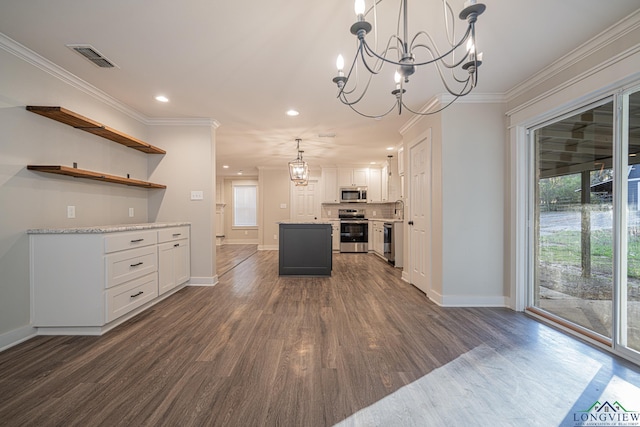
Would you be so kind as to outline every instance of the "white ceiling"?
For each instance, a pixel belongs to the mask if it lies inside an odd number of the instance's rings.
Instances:
[[[390,115],[379,121],[363,118],[338,102],[336,87],[331,81],[335,74],[335,57],[341,52],[349,62],[356,43],[348,30],[354,19],[353,0],[296,1],[292,0],[232,0],[134,0],[0,0],[0,32],[62,67],[149,118],[212,118],[220,123],[217,133],[217,169],[222,174],[222,164],[230,164],[229,175],[243,169],[245,174],[254,174],[257,166],[283,166],[296,157],[294,138],[302,138],[301,149],[311,166],[351,163],[364,164],[385,160],[388,146],[397,146],[401,140],[398,129],[410,119],[410,115]],[[554,61],[639,8],[639,0],[485,0],[487,9],[476,25],[479,49],[485,54],[476,94],[502,95]],[[444,90],[428,75],[424,79],[412,78],[410,94],[412,106],[419,108]],[[409,6],[412,19],[418,15],[427,17],[430,32],[437,33],[443,3],[438,0],[413,0]],[[120,68],[101,70],[64,46],[75,43],[92,45]],[[390,93],[386,91],[373,100],[382,103],[376,111],[380,111],[392,101]],[[463,0],[449,0],[456,14],[462,8]],[[158,103],[153,97],[162,93],[171,99],[167,104]],[[293,118],[284,115],[289,108],[300,110],[300,116]],[[335,132],[334,139],[318,136]],[[458,33],[466,28],[458,21]]]

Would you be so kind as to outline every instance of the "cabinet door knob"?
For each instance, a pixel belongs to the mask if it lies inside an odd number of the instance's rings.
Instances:
[[[414,225],[414,222],[412,221],[408,221],[408,225]]]

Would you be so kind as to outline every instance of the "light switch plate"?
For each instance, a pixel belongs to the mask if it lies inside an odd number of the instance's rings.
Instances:
[[[67,218],[75,218],[76,216],[75,206],[67,206]]]
[[[131,207],[129,209],[129,217],[134,217],[134,209],[135,208]]]
[[[191,200],[204,200],[203,191],[191,191]]]
[[[281,203],[280,206],[281,209],[286,209],[287,205],[286,203]]]

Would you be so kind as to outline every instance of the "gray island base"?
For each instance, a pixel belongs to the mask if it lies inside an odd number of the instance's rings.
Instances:
[[[332,228],[330,223],[280,223],[279,228],[279,274],[283,276],[287,275],[296,276],[330,276],[332,268]]]

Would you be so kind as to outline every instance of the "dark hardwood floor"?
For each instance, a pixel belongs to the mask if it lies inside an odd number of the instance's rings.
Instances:
[[[419,290],[400,280],[400,272],[371,254],[334,254],[333,275],[329,278],[278,277],[278,251],[257,251],[225,272],[216,287],[188,287],[101,337],[36,337],[0,354],[0,426],[329,426],[333,425],[426,426],[572,425],[574,412],[588,409],[598,399],[618,400],[629,410],[640,411],[640,375],[638,367],[611,356],[511,310],[496,308],[441,308],[430,302]]]

